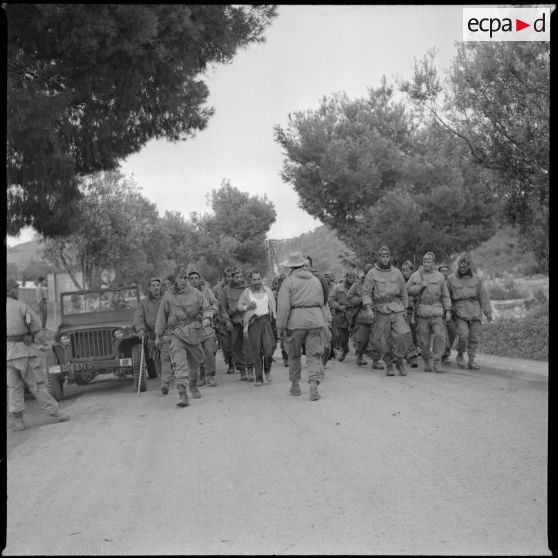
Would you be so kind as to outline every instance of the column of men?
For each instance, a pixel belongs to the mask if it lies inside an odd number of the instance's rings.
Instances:
[[[451,274],[448,264],[435,265],[435,254],[426,252],[417,272],[410,261],[405,261],[400,270],[393,265],[390,248],[384,246],[379,251],[376,263],[367,265],[361,278],[351,269],[338,284],[329,273],[321,274],[312,266],[312,258],[294,252],[283,265],[290,271],[275,278],[268,288],[259,270],[251,271],[246,278],[240,268],[225,268],[222,280],[211,289],[195,266],[180,266],[164,281],[155,277],[150,280],[148,295],[137,309],[135,323],[138,334],[145,336],[148,357],[155,362],[160,378],[162,395],[169,394],[169,382],[173,376],[179,397],[177,406],[189,406],[188,389],[193,398],[201,397],[198,386],[216,387],[216,353],[220,347],[229,374],[239,373],[241,381],[253,382],[259,387],[272,381],[271,368],[275,351],[279,342],[284,365],[289,367],[292,395],[300,395],[301,355],[306,355],[311,400],[319,399],[318,387],[328,360],[336,356],[342,362],[350,352],[349,341],[353,342],[357,366],[367,365],[364,355],[371,356],[371,369],[384,370],[387,376],[407,375],[406,363],[415,369],[420,354],[426,371],[442,372],[441,363],[448,364],[453,343],[457,338],[457,363],[461,368],[479,369],[475,359],[480,337],[482,313],[491,321],[490,301],[479,277],[473,272],[470,259],[465,255],[459,257],[457,270]]]

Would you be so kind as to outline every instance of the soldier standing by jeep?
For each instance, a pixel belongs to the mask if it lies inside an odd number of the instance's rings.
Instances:
[[[168,341],[160,344],[160,348],[155,345],[155,323],[159,307],[162,299],[161,292],[161,280],[157,277],[152,277],[149,282],[148,293],[146,298],[140,301],[136,309],[134,317],[134,325],[138,335],[147,337],[147,351],[148,355],[155,364],[158,376],[161,378],[161,391],[164,395],[168,394],[168,390],[171,372],[170,355],[170,345]]]
[[[13,279],[7,279],[6,331],[7,339],[6,364],[9,411],[15,419],[15,430],[20,431],[25,430],[25,424],[23,420],[24,402],[24,384],[26,384],[42,409],[46,411],[57,422],[62,422],[70,420],[69,416],[59,412],[58,402],[49,394],[45,385],[45,380],[41,367],[41,360],[37,349],[34,343],[34,336],[42,330],[40,319],[28,305],[18,300],[19,292],[19,284]]]
[[[166,291],[159,308],[155,325],[156,343],[159,347],[165,334],[170,337],[170,345],[171,359],[174,364],[175,376],[175,383],[180,397],[177,406],[183,407],[189,405],[187,390],[188,385],[193,398],[201,397],[197,384],[199,365],[204,362],[204,352],[202,347],[203,333],[203,328],[211,325],[211,310],[201,292],[191,286],[188,282],[187,270],[185,265],[179,265],[175,272],[175,283],[173,288]]]

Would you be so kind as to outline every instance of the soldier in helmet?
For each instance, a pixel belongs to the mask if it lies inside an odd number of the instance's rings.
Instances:
[[[383,354],[383,359],[386,364],[386,376],[394,376],[392,360],[395,356],[397,370],[402,377],[407,375],[403,360],[408,353],[411,334],[410,329],[405,319],[405,314],[408,303],[408,296],[405,281],[400,271],[391,265],[391,251],[387,246],[383,246],[378,253],[378,260],[372,269],[366,275],[363,285],[363,304],[375,321],[373,336],[376,346],[380,348]]]
[[[183,407],[189,405],[187,390],[188,385],[193,398],[201,397],[197,384],[200,364],[204,362],[205,357],[202,345],[204,333],[204,327],[210,327],[212,312],[205,298],[201,292],[191,286],[188,281],[188,273],[185,265],[179,265],[175,271],[175,283],[173,288],[166,291],[161,302],[158,312],[155,325],[156,343],[160,346],[163,336],[168,335],[170,342],[171,359],[174,365],[175,382],[179,395],[177,406]]]
[[[7,339],[6,364],[8,395],[8,407],[10,412],[15,420],[15,430],[20,431],[25,430],[25,424],[23,420],[24,402],[24,388],[26,384],[42,409],[58,422],[69,421],[70,417],[60,412],[58,402],[49,394],[45,384],[45,379],[41,367],[41,359],[37,348],[34,343],[34,336],[42,330],[40,319],[37,315],[27,304],[18,300],[19,292],[19,285],[15,279],[7,279],[6,331]]]

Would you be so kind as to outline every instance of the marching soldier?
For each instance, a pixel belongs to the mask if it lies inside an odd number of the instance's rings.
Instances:
[[[22,432],[26,427],[23,419],[24,403],[24,389],[26,384],[42,409],[59,423],[70,420],[69,416],[60,412],[58,403],[47,391],[39,353],[34,343],[34,336],[42,330],[40,319],[37,315],[27,304],[18,300],[19,292],[19,285],[15,279],[7,279],[6,333],[7,337],[6,365],[8,396],[8,408],[15,421],[14,429]]]
[[[332,347],[340,349],[338,360],[343,361],[349,352],[349,324],[347,312],[350,308],[347,297],[350,287],[356,282],[356,275],[354,271],[347,271],[343,282],[339,283],[333,287],[329,294],[328,303],[333,315],[333,323],[334,337],[332,340]]]
[[[434,266],[434,256],[433,252],[427,252],[423,257],[423,263],[422,268],[412,274],[407,283],[407,289],[410,296],[416,297],[417,303],[416,313],[417,317],[417,335],[421,348],[421,353],[425,363],[425,372],[443,372],[437,367],[444,352],[446,344],[446,331],[443,320],[449,321],[451,304],[445,278]]]
[[[289,258],[283,265],[292,269],[282,284],[278,294],[277,327],[279,336],[284,338],[288,353],[289,375],[291,382],[290,394],[294,396],[302,395],[299,383],[301,376],[301,363],[302,345],[305,344],[310,388],[310,400],[314,401],[320,398],[318,386],[323,375],[322,353],[324,349],[322,328],[327,327],[323,311],[324,303],[322,287],[319,280],[309,271],[304,268],[305,260],[300,252],[292,253]]]
[[[445,322],[446,328],[446,345],[444,353],[442,356],[441,362],[446,365],[451,363],[450,357],[452,348],[456,337],[456,330],[455,317],[452,310],[451,320]],[[448,263],[441,263],[438,267],[438,271],[440,271],[445,278],[447,285],[447,280],[450,273],[450,269]]]
[[[401,376],[408,375],[402,359],[406,357],[411,341],[411,334],[410,329],[405,319],[405,314],[408,303],[408,295],[404,279],[400,271],[391,265],[391,252],[387,246],[383,246],[378,253],[378,260],[372,269],[366,275],[363,285],[363,304],[375,321],[373,336],[374,342],[381,350],[386,367],[386,376],[394,376],[392,357],[396,358],[396,366]]]
[[[447,284],[453,308],[456,314],[457,352],[456,362],[461,368],[465,368],[464,351],[468,352],[468,370],[479,370],[479,366],[474,362],[481,335],[481,321],[483,312],[488,321],[492,322],[492,310],[488,295],[479,277],[473,272],[471,259],[464,253],[459,257],[457,271],[448,277]]]
[[[177,406],[183,407],[189,405],[187,390],[188,385],[193,398],[201,397],[197,384],[199,365],[204,362],[204,352],[202,346],[203,334],[203,328],[211,325],[211,310],[201,292],[191,286],[188,282],[187,270],[185,265],[179,265],[175,272],[175,283],[173,289],[166,290],[160,305],[155,324],[156,344],[160,347],[163,336],[168,335],[170,342],[170,351],[175,373],[175,382],[179,395]]]

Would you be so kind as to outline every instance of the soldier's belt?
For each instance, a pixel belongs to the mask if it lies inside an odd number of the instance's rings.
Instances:
[[[24,336],[22,335],[18,335],[20,336],[7,336],[7,342],[23,342],[24,340]]]
[[[179,321],[176,325],[170,326],[164,331],[164,335],[168,335],[169,333],[173,333],[176,329],[196,322],[201,322],[201,319],[194,319],[190,320],[183,320]]]

